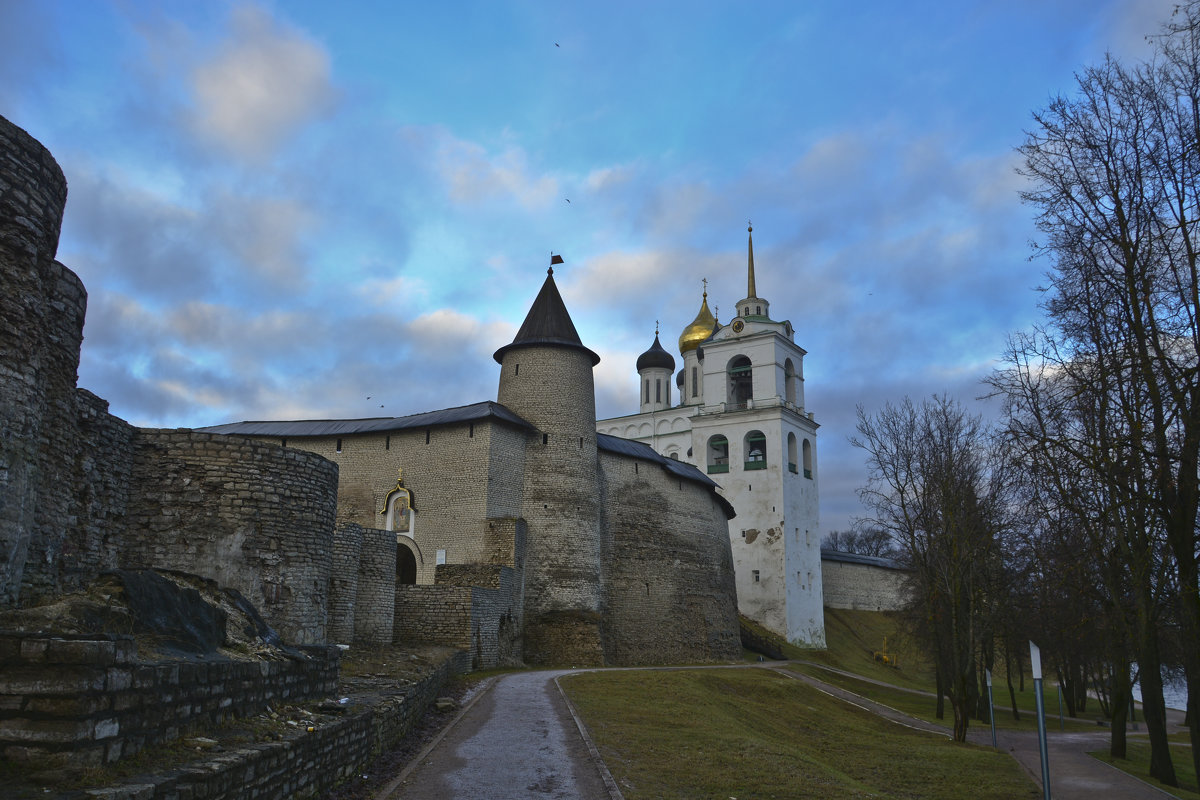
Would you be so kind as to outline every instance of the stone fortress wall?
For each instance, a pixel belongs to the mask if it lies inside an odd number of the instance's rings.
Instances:
[[[66,197],[66,181],[49,152],[25,132],[0,117],[0,369],[0,607],[28,606],[84,586],[106,569],[157,567],[197,572],[237,589],[259,607],[284,638],[299,645],[325,642],[329,561],[336,504],[337,466],[315,455],[244,440],[194,432],[139,429],[109,414],[107,402],[76,386],[87,293],[76,275],[54,259]]]
[[[909,572],[890,559],[837,552],[821,548],[824,604],[829,608],[874,611],[895,611],[903,609],[910,601]]]
[[[107,402],[76,385],[87,293],[76,275],[54,259],[67,192],[65,178],[49,152],[25,132],[0,117],[0,464],[0,607],[29,605],[79,587],[106,569],[143,566],[195,571],[241,591],[285,638],[299,644],[360,641],[380,644],[415,635],[464,646],[484,663],[523,657],[519,635],[527,602],[545,625],[545,647],[533,632],[534,651],[558,652],[557,660],[659,661],[702,658],[704,650],[686,652],[701,619],[728,634],[737,627],[717,612],[723,591],[703,578],[725,571],[712,529],[725,527],[710,495],[701,485],[677,480],[656,463],[597,450],[590,366],[586,354],[556,347],[510,349],[501,367],[501,398],[537,427],[531,431],[493,419],[352,436],[307,437],[304,442],[137,428],[109,413]],[[382,504],[402,466],[417,509],[414,536],[383,531]],[[416,612],[464,591],[475,599],[439,621]],[[413,551],[417,587],[396,588],[398,547]],[[644,625],[654,608],[668,624]],[[486,566],[487,576],[463,567]]]
[[[48,151],[22,130],[0,119],[0,264],[5,286],[0,293],[0,492],[0,602],[16,603],[25,584],[27,596],[53,592],[57,576],[56,555],[61,551],[64,525],[79,514],[72,493],[77,477],[76,446],[79,436],[75,383],[87,295],[81,282],[55,259],[66,194],[66,179]]]
[[[67,186],[51,155],[26,133],[0,117],[0,274],[3,315],[0,340],[0,607],[27,606],[84,586],[107,569],[150,567],[195,572],[243,593],[287,642],[317,645],[332,641],[378,644],[416,637],[460,647],[478,667],[517,661],[585,663],[663,661],[671,651],[690,661],[737,655],[735,617],[712,611],[722,594],[702,585],[701,576],[727,566],[700,552],[716,541],[709,528],[724,527],[724,513],[702,485],[671,479],[661,465],[635,458],[614,459],[598,454],[589,358],[557,347],[513,350],[501,371],[501,395],[534,419],[489,417],[480,421],[362,435],[306,437],[304,443],[185,430],[142,430],[110,414],[106,401],[76,386],[87,293],[75,274],[54,260]],[[414,532],[386,532],[381,508],[401,466],[414,500]],[[632,464],[637,481],[621,476],[613,503],[632,503],[644,486],[656,484],[640,505],[602,509],[601,471],[611,465],[615,477]],[[398,587],[402,549],[416,560],[415,586]],[[703,623],[723,628],[715,644],[695,635]],[[539,622],[527,631],[525,613],[531,602]],[[647,583],[664,600],[645,605]],[[672,484],[682,501],[663,502]]]
[[[725,515],[710,493],[698,484],[674,478],[658,466],[606,451],[601,457],[602,477],[601,507],[611,538],[606,548],[622,555],[609,566],[606,632],[607,655],[610,663],[685,663],[705,658],[704,653],[740,650],[736,598],[730,576],[733,570]],[[670,626],[645,625],[646,618],[671,618]]]
[[[239,590],[289,643],[324,644],[338,467],[310,453],[189,430],[138,430],[135,435],[130,495],[121,567],[173,569],[202,575]]]

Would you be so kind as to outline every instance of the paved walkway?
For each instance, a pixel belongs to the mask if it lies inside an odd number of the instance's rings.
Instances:
[[[596,800],[609,797],[598,753],[594,758],[553,678],[568,671],[542,671],[501,676],[489,689],[477,694],[441,740],[437,740],[413,765],[376,796],[377,800],[447,800],[513,800],[531,798],[550,800]]]
[[[519,673],[502,676],[475,695],[456,720],[402,774],[376,795],[376,800],[457,800],[539,798],[550,800],[621,800],[621,795],[593,745],[554,682],[568,670]],[[1172,796],[1091,757],[1086,752],[1106,749],[1109,741],[1107,729],[1051,733],[1048,746],[1053,800],[1155,800]],[[915,718],[805,674],[784,669],[787,663],[775,662],[731,668],[769,668],[900,724],[949,737],[949,728]],[[1041,771],[1037,733],[998,729],[998,747],[1009,752],[1040,787]],[[974,724],[967,736],[974,743],[991,747],[990,728]]]

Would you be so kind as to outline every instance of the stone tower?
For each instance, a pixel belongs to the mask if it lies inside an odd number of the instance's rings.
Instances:
[[[652,362],[653,347],[638,360],[640,412],[598,422],[599,432],[643,442],[668,457],[693,464],[714,479],[737,513],[729,529],[740,611],[797,644],[824,647],[816,445],[818,425],[805,406],[803,374],[804,349],[795,343],[791,322],[771,319],[769,302],[757,290],[751,228],[748,232],[745,297],[736,302],[734,319],[722,326],[709,308],[706,288],[696,318],[685,327],[678,340],[683,366],[677,374],[678,401],[660,407],[646,401],[646,365]]]
[[[527,438],[522,513],[527,525],[524,656],[531,663],[603,664],[601,545],[599,509],[599,486],[593,369],[600,357],[583,345],[556,286],[552,268],[514,340],[493,354],[502,367],[497,401],[537,427]]]
[[[0,280],[5,288],[0,294],[0,606],[32,601],[59,588],[61,554],[70,548],[67,531],[80,531],[84,527],[73,514],[80,504],[74,449],[80,435],[75,387],[87,295],[79,279],[55,259],[67,189],[64,175],[50,153],[24,131],[0,116]]]

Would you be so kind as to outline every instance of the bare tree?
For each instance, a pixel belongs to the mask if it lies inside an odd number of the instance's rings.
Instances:
[[[1038,209],[1043,250],[1053,263],[1044,307],[1050,319],[1045,329],[1015,342],[997,386],[1015,400],[1013,413],[1041,467],[1061,478],[1056,497],[1089,539],[1091,551],[1122,558],[1124,569],[1108,578],[1107,592],[1129,592],[1111,600],[1134,612],[1132,624],[1114,618],[1114,631],[1123,627],[1138,663],[1152,750],[1150,774],[1170,785],[1177,785],[1164,730],[1159,668],[1163,614],[1169,612],[1182,640],[1179,650],[1188,685],[1188,709],[1194,720],[1200,695],[1200,595],[1197,591],[1197,513],[1200,508],[1200,129],[1200,4],[1189,2],[1181,7],[1155,43],[1155,61],[1127,67],[1112,59],[1080,72],[1075,96],[1057,98],[1039,113],[1021,151],[1032,187],[1023,197]],[[1200,772],[1200,725],[1191,728],[1193,761]],[[1071,474],[1088,476],[1073,487]],[[1087,508],[1089,492],[1098,503]]]
[[[1125,757],[1125,719],[1131,692],[1130,665],[1135,659],[1142,669],[1142,693],[1153,758],[1161,776],[1173,776],[1167,745],[1161,683],[1159,646],[1170,568],[1161,527],[1148,514],[1144,500],[1150,479],[1137,439],[1149,425],[1144,398],[1139,397],[1136,385],[1121,377],[1129,367],[1119,347],[1086,354],[1076,349],[1068,355],[1043,336],[1021,335],[1010,340],[1009,369],[996,373],[991,382],[1006,396],[1008,454],[1021,468],[1025,501],[1036,513],[1037,523],[1030,526],[1024,543],[1032,566],[1032,604],[1039,622],[1037,633],[1065,680],[1077,684],[1095,644],[1106,646],[1090,673],[1102,673],[1101,693],[1111,684],[1113,723],[1110,751],[1114,757]],[[1095,341],[1107,340],[1098,328],[1104,317],[1088,313]],[[1087,629],[1077,629],[1079,620],[1089,620]]]
[[[867,527],[861,530],[834,530],[822,538],[821,547],[844,553],[884,558],[893,558],[896,554],[895,543],[890,533],[879,527]]]
[[[857,433],[850,442],[866,451],[869,480],[859,495],[874,514],[868,523],[888,532],[897,541],[901,561],[913,571],[913,609],[921,623],[916,630],[924,636],[934,657],[940,688],[950,700],[954,715],[954,739],[965,742],[969,718],[980,696],[977,669],[981,655],[986,656],[984,667],[991,668],[993,607],[1000,575],[1000,542],[1007,503],[1004,471],[991,446],[990,437],[980,418],[967,414],[960,404],[943,396],[931,398],[916,406],[907,397],[897,406],[887,403],[875,416],[858,407]]]

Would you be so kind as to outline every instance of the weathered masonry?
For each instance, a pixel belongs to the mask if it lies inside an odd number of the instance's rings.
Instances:
[[[550,273],[515,339],[498,350],[499,399],[399,418],[230,424],[199,430],[140,429],[110,414],[106,401],[76,386],[87,296],[79,278],[55,259],[67,182],[49,152],[26,133],[0,117],[0,608],[33,605],[89,583],[106,569],[165,568],[194,573],[240,591],[287,641],[297,644],[376,643],[421,639],[455,646],[476,666],[515,662],[593,664],[724,660],[740,656],[728,520],[734,511],[706,474],[634,441],[597,434],[592,370],[599,358],[582,344]]]
[[[360,563],[394,561],[393,586],[377,586],[390,577],[377,569],[373,579],[377,594],[394,596],[394,636],[448,644],[468,650],[476,666],[506,663],[634,664],[737,658],[739,646],[727,518],[733,512],[711,479],[693,467],[662,456],[646,445],[597,433],[592,370],[599,358],[581,343],[550,271],[515,340],[496,351],[500,372],[498,399],[396,419],[235,422],[205,429],[318,453],[339,465],[338,527],[360,526],[375,544],[358,543]],[[365,571],[336,570],[330,591],[337,631],[351,630],[340,609],[353,608],[356,619],[378,604],[364,602]]]

